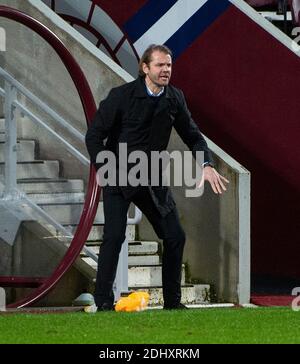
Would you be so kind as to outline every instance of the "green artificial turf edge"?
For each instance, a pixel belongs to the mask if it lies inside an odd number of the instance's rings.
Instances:
[[[300,333],[299,328],[300,312],[296,312],[289,308],[221,308],[216,309],[194,309],[173,311],[151,310],[130,313],[104,312],[89,314],[81,312],[77,313],[53,314],[0,314],[0,343],[71,343],[84,344],[88,343],[101,344],[190,344],[215,343],[300,343]]]

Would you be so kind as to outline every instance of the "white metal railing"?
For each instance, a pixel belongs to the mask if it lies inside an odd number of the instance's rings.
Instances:
[[[87,158],[57,133],[52,128],[42,121],[39,117],[35,115],[17,99],[17,92],[19,92],[31,101],[43,111],[53,118],[54,121],[68,131],[74,137],[79,141],[84,142],[84,135],[82,134],[69,123],[36,96],[28,90],[19,82],[13,78],[10,74],[0,67],[0,74],[5,80],[5,91],[0,87],[0,94],[5,97],[6,132],[10,127],[10,123],[14,123],[14,111],[15,107],[23,114],[27,116],[36,123],[39,124],[49,132],[57,139],[79,160],[84,164],[89,166],[90,160]],[[12,125],[11,128],[13,128],[17,125]],[[9,126],[6,126],[8,122]]]
[[[4,181],[0,182],[2,188],[4,193],[0,197],[0,204],[8,210],[14,210],[17,205],[24,212],[20,216],[21,219],[28,220],[28,211],[24,211],[24,202],[47,223],[54,227],[63,236],[69,239],[73,238],[72,232],[67,229],[54,219],[45,211],[34,202],[29,199],[25,194],[17,188],[17,111],[23,116],[25,115],[35,123],[43,127],[49,133],[62,143],[68,151],[84,165],[89,166],[91,161],[81,153],[72,145],[18,100],[18,93],[24,96],[40,109],[47,114],[61,127],[67,130],[77,141],[84,142],[85,137],[69,123],[46,104],[35,95],[27,89],[4,69],[0,67],[0,75],[5,81],[5,88],[0,88],[0,96],[4,97],[5,101],[4,105],[5,113],[5,174]],[[116,298],[120,297],[121,291],[128,291],[128,242],[126,238],[123,244],[120,255],[116,278],[114,287]],[[134,218],[127,218],[127,225],[136,225],[141,221],[142,215],[141,211],[135,206]],[[83,252],[97,263],[98,257],[89,247],[83,246]]]

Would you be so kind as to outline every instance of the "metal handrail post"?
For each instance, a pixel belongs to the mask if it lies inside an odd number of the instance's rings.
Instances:
[[[17,129],[16,108],[13,103],[17,100],[17,89],[12,85],[9,82],[5,81],[5,91],[6,95],[5,100],[5,187],[4,191],[5,195],[12,193],[16,189],[17,185]]]
[[[118,300],[120,297],[122,292],[128,292],[128,239],[126,238],[123,243],[122,246],[119,256],[119,260],[117,270],[116,276],[114,284],[114,292],[115,300]]]
[[[126,238],[122,244],[122,248],[119,255],[119,259],[116,276],[114,284],[114,293],[116,301],[120,297],[122,292],[128,292],[128,256],[129,252],[128,245],[128,239]],[[127,225],[138,225],[142,218],[142,213],[140,209],[135,205],[134,212],[134,218],[127,218]]]

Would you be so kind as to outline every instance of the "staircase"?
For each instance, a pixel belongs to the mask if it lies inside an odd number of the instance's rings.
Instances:
[[[159,248],[159,243],[155,241],[139,241],[131,240],[133,231],[130,231],[130,225],[127,228],[127,237],[129,240],[128,251],[129,249],[128,266],[128,279],[129,291],[141,290],[146,291],[150,294],[150,305],[154,306],[163,304],[162,292],[161,271],[162,268],[160,263]],[[186,304],[198,304],[208,302],[210,301],[210,286],[201,284],[195,285],[187,284],[185,280],[185,268],[183,264],[182,269],[182,302]],[[87,242],[87,246],[93,250],[97,255],[99,248],[101,249],[101,237],[100,233],[101,229],[98,228],[96,232],[92,230]],[[83,253],[81,255],[81,269],[92,270],[91,274],[96,275],[97,264]],[[82,264],[86,264],[85,268]]]
[[[17,167],[18,188],[27,193],[29,197],[58,222],[74,232],[80,217],[85,197],[83,180],[77,179],[65,179],[60,176],[60,162],[56,160],[42,160],[36,159],[36,140],[19,140],[17,158],[18,162]],[[135,241],[135,226],[127,225],[126,236],[129,242],[128,273],[129,290],[147,290],[150,295],[150,305],[154,306],[163,304],[162,296],[161,269],[159,250],[159,243],[155,241]],[[182,302],[187,304],[208,303],[210,299],[210,285],[192,285],[186,283],[184,264],[182,270]],[[94,225],[89,235],[86,245],[94,254],[98,254],[102,239],[103,225],[103,209],[102,202],[100,202]],[[91,283],[90,290],[94,287],[97,268],[97,263],[83,252],[74,265]],[[0,119],[0,174],[4,174],[4,119]]]

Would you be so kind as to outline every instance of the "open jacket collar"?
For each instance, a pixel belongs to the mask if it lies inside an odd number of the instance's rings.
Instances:
[[[148,96],[145,84],[144,77],[139,76],[136,80],[135,82],[136,86],[134,92],[134,97],[139,98],[147,98]],[[169,86],[165,86],[165,97],[168,98],[175,98],[175,96],[170,86],[168,85]]]

